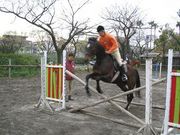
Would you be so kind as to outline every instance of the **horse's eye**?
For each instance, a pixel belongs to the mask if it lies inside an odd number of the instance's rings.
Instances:
[[[89,42],[87,45],[87,48],[91,47],[90,46]]]

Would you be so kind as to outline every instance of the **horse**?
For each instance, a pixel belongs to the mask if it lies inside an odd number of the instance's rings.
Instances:
[[[86,87],[85,85],[86,92],[88,96],[91,96],[91,94],[88,87],[89,85],[89,79],[92,79],[96,81],[96,90],[100,93],[102,94],[103,92],[100,86],[100,81],[104,81],[103,82],[116,84],[121,90],[125,92],[134,89],[136,86],[136,88],[141,87],[139,74],[136,68],[135,70],[131,65],[127,64],[127,73],[128,80],[124,82],[121,78],[122,75],[121,72],[119,74],[116,64],[117,66],[117,60],[116,62],[112,56],[112,55],[106,53],[105,50],[99,43],[95,37],[92,37],[88,39],[88,43],[86,49],[86,57],[91,58],[94,56],[96,57],[96,61],[94,65],[93,66],[93,72],[91,73],[86,75]],[[134,97],[133,94],[134,93],[131,93],[127,95],[127,104],[125,108],[127,110]],[[140,91],[136,93],[139,98],[140,96]]]

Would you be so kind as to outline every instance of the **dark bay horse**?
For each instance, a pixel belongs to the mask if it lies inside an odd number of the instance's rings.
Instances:
[[[87,93],[89,96],[91,95],[88,87],[89,83],[88,84],[89,79],[93,79],[96,80],[97,84],[96,88],[99,93],[103,93],[103,91],[101,89],[99,82],[102,81],[115,84],[121,88],[121,90],[125,92],[130,90],[136,87],[140,87],[140,80],[138,71],[131,66],[132,65],[127,65],[128,73],[127,71],[128,81],[124,82],[121,79],[121,71],[118,75],[117,73],[117,69],[114,63],[114,60],[111,55],[107,54],[104,49],[99,43],[96,38],[92,37],[93,38],[89,38],[88,43],[86,50],[86,56],[89,57],[96,56],[96,61],[94,65],[93,66],[93,71],[92,73],[87,75],[86,78],[86,84],[85,88]],[[128,109],[128,107],[130,104],[133,98],[133,93],[127,95],[127,104],[125,108],[126,109]],[[140,92],[137,92],[138,96],[140,97]],[[115,79],[113,78],[116,76],[117,76]]]

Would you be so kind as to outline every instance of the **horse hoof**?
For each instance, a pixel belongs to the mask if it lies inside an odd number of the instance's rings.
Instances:
[[[87,96],[90,97],[91,97],[91,93],[89,92],[87,92]]]
[[[125,110],[128,110],[128,107],[125,107]]]
[[[101,94],[103,94],[103,91],[98,92]]]
[[[85,86],[85,90],[88,90],[88,86]]]
[[[130,105],[129,107],[128,105],[123,109],[128,110],[129,110]]]
[[[101,94],[103,94],[103,91],[101,90],[96,90]]]

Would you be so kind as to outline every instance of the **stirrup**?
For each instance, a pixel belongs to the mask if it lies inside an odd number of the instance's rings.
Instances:
[[[122,66],[127,64],[127,61],[122,61],[121,64],[122,62]]]
[[[122,76],[122,81],[124,82],[128,80],[127,76],[128,75],[124,74]]]

